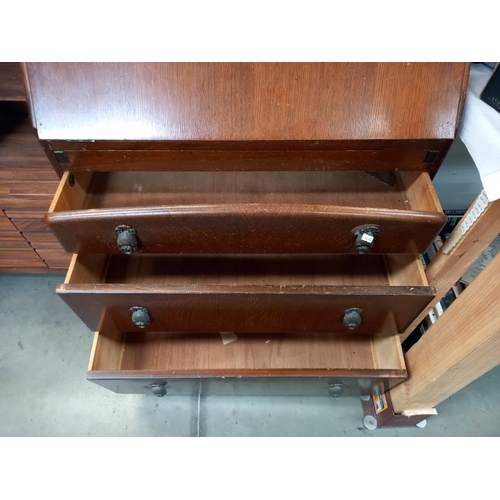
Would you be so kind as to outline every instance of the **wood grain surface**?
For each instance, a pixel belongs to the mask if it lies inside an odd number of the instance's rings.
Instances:
[[[26,97],[23,85],[20,64],[15,62],[0,62],[0,101],[14,101],[21,102],[26,101]]]
[[[455,135],[467,65],[463,63],[26,63],[25,69],[36,128],[41,139],[83,140],[252,141],[294,140],[299,141],[369,139],[452,139]]]

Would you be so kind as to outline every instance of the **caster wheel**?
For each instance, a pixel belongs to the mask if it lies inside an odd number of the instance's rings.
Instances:
[[[371,398],[371,396],[369,395],[360,395],[360,398],[361,400],[366,402],[370,400]]]
[[[364,417],[363,422],[364,427],[368,430],[372,430],[372,431],[377,429],[377,420],[372,415],[368,415]]]
[[[422,429],[425,428],[427,424],[427,420],[425,418],[424,420],[416,424],[416,428],[417,427]]]

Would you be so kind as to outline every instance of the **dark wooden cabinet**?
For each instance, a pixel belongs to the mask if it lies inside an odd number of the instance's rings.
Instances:
[[[64,273],[67,269],[72,256],[62,249],[57,239],[44,221],[44,216],[49,208],[58,186],[58,177],[42,148],[30,123],[19,63],[0,63],[0,272],[39,273]]]
[[[119,393],[185,394],[194,392],[298,394],[372,393],[375,385],[389,387],[408,377],[398,337],[433,298],[418,255],[432,242],[445,220],[431,181],[454,138],[461,115],[468,74],[466,63],[116,63],[25,63],[24,74],[33,123],[47,155],[60,177],[60,185],[45,219],[65,249],[75,254],[65,281],[56,291],[89,327],[97,331],[87,378]],[[218,333],[235,333],[238,339],[226,345]]]

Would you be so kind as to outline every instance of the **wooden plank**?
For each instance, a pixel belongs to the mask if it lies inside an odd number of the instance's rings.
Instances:
[[[0,197],[0,207],[8,214],[10,211],[17,212],[21,210],[34,211],[42,211],[46,212],[48,209],[52,200],[52,195],[46,195],[36,196],[30,195],[24,196],[12,196]]]
[[[23,272],[28,272],[28,269],[33,268],[47,268],[47,265],[41,259],[35,260],[29,259],[2,259],[0,262],[0,268],[19,268],[21,273],[22,268],[26,270]]]
[[[66,259],[68,260],[46,260],[44,261],[45,263],[49,268],[57,270],[62,273],[66,272],[68,268],[70,263],[70,259]]]
[[[459,237],[457,243],[446,253],[448,241],[456,240],[458,235],[461,231],[461,225],[457,225],[445,244],[434,257],[426,269],[426,274],[429,285],[436,289],[436,296],[426,309],[419,314],[402,335],[403,341],[427,315],[429,308],[434,306],[460,278],[481,255],[485,247],[497,237],[500,232],[500,200],[492,202],[485,202],[484,210],[474,221],[468,231]],[[484,196],[480,195],[474,202],[461,221],[469,219],[476,210],[480,200],[484,200]]]
[[[41,196],[52,197],[55,193],[57,189],[58,185],[58,180],[54,181],[33,181],[35,182],[25,181],[14,182],[4,183],[9,187],[10,193],[9,191],[10,196]]]
[[[31,242],[31,246],[37,250],[63,250],[60,244],[57,242],[49,241],[51,242],[45,242],[41,241],[43,242]],[[70,255],[72,254],[68,253],[66,254]]]
[[[57,182],[58,178],[52,167],[48,164],[46,168],[42,169],[36,168],[16,168],[6,167],[0,168],[0,182],[27,181],[53,181]]]
[[[23,232],[23,237],[35,246],[39,243],[45,242],[56,243],[58,242],[57,238],[53,234],[53,233],[49,231],[43,232]]]
[[[39,232],[50,231],[50,229],[44,221],[43,219],[22,218],[24,219],[12,219],[12,224],[21,232]]]
[[[43,260],[48,261],[61,261],[65,262],[65,261],[69,262],[71,260],[72,254],[68,253],[61,249],[57,250],[49,249],[42,249],[38,248],[37,253]]]
[[[32,250],[33,248],[26,240],[22,239],[23,240],[14,240],[16,241],[8,240],[0,240],[0,249],[9,250],[21,249],[25,249]]]
[[[431,408],[437,405],[500,363],[500,309],[497,304],[500,294],[500,255],[497,255],[480,274],[429,329],[418,343],[412,347],[406,355],[406,361],[410,376],[408,380],[391,390],[391,397],[397,414],[407,410]]]
[[[31,260],[39,260],[40,258],[38,254],[36,253],[34,249],[8,249],[0,248],[0,260],[10,260],[14,259]]]
[[[22,234],[15,230],[13,231],[0,231],[0,242],[7,241],[22,241],[20,242],[26,241]]]
[[[18,211],[12,210],[6,210],[5,213],[9,218],[14,219],[36,219],[43,220],[45,215],[46,211],[38,211],[22,210]]]
[[[16,230],[16,228],[6,216],[0,211],[0,232],[12,232]]]

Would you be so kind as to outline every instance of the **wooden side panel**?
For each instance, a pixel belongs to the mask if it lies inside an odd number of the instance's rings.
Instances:
[[[474,380],[500,363],[500,310],[497,305],[500,295],[500,255],[498,255],[451,305],[421,339],[406,355],[406,361],[411,376],[408,381],[390,391],[396,412],[400,413],[405,410],[432,408],[437,405]]]
[[[457,226],[446,242],[457,241],[455,246],[448,250],[449,242],[446,247],[442,247],[426,269],[426,273],[429,285],[436,289],[436,295],[428,307],[433,307],[460,278],[481,255],[486,245],[495,239],[500,232],[500,200],[488,202],[480,214],[465,233],[461,235],[461,227]],[[426,307],[414,320],[405,331],[402,339],[404,340],[425,317],[429,313]],[[478,197],[462,220],[468,220],[470,215],[477,212]]]

